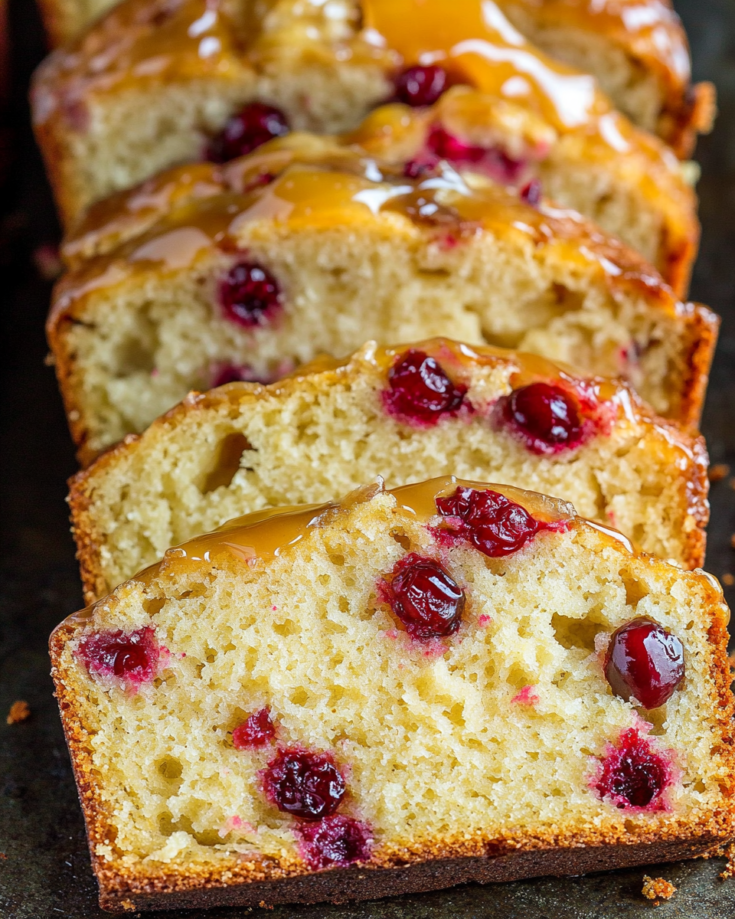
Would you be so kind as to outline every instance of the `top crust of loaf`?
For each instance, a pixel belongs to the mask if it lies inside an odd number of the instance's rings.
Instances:
[[[654,859],[678,843],[691,844],[690,855],[732,835],[735,815],[733,803],[732,701],[726,655],[727,612],[718,583],[702,573],[685,573],[659,560],[633,554],[623,538],[577,518],[570,505],[508,487],[466,482],[449,477],[383,493],[379,485],[361,489],[341,502],[307,508],[282,509],[233,521],[219,531],[186,544],[91,608],[68,619],[54,631],[50,644],[54,679],[86,819],[92,856],[104,902],[119,905],[124,895],[141,896],[136,905],[165,904],[165,895],[308,875],[306,864],[292,854],[232,858],[225,853],[184,863],[127,861],[116,854],[112,825],[101,796],[101,779],[94,766],[85,711],[88,679],[73,661],[72,650],[81,632],[145,620],[144,605],[154,617],[162,605],[198,580],[214,577],[256,584],[269,577],[272,565],[282,579],[294,559],[309,558],[315,541],[354,538],[358,534],[377,534],[403,528],[412,542],[435,515],[435,497],[452,492],[458,485],[499,491],[551,526],[545,546],[573,544],[588,555],[591,571],[599,564],[607,571],[624,567],[632,582],[641,580],[698,618],[692,625],[701,652],[697,675],[703,692],[698,711],[677,716],[688,723],[699,717],[697,731],[711,730],[715,771],[708,778],[708,805],[692,803],[690,815],[664,811],[642,815],[630,811],[623,818],[616,809],[601,805],[599,819],[585,823],[487,833],[480,831],[378,846],[365,869],[407,867],[427,860],[487,857],[534,851],[611,847],[606,868],[625,863],[628,846],[652,846],[647,856]],[[500,566],[513,570],[524,563],[520,557]],[[264,902],[278,902],[278,891],[270,890]],[[253,902],[246,892],[228,902]],[[529,873],[544,873],[543,858]],[[638,861],[648,858],[638,849]],[[530,874],[521,868],[516,877]]]
[[[536,356],[487,347],[462,345],[445,339],[436,339],[396,348],[381,348],[370,342],[350,357],[340,361],[324,357],[304,366],[279,382],[266,386],[254,383],[231,383],[203,394],[193,393],[159,419],[142,435],[131,435],[99,457],[89,469],[77,473],[69,482],[69,502],[86,602],[92,603],[113,588],[105,576],[103,560],[105,535],[94,507],[98,489],[125,469],[138,453],[191,424],[207,425],[217,416],[232,411],[242,414],[257,411],[259,405],[275,397],[287,404],[289,398],[301,392],[325,393],[341,381],[357,381],[377,368],[385,371],[401,355],[415,348],[440,360],[450,360],[455,373],[459,367],[470,373],[476,366],[508,368],[514,389],[537,381],[564,381],[598,394],[609,406],[617,406],[626,423],[634,424],[644,438],[649,430],[655,439],[663,442],[672,472],[686,482],[686,507],[682,509],[684,519],[689,518],[696,525],[686,532],[680,562],[688,569],[699,567],[704,563],[705,529],[709,517],[707,468],[708,460],[703,437],[690,434],[674,423],[656,416],[626,384],[615,381],[581,377],[573,371]]]

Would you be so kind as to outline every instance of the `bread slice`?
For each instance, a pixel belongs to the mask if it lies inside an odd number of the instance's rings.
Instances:
[[[572,874],[691,857],[733,837],[733,709],[726,649],[728,612],[716,580],[632,552],[621,537],[575,516],[572,506],[513,488],[443,478],[386,492],[373,485],[338,503],[260,512],[168,552],[165,559],[57,628],[51,639],[53,675],[85,817],[102,906],[112,910],[337,901],[548,874]],[[654,662],[662,666],[660,682],[640,681],[640,669]],[[619,658],[645,632],[628,665]]]
[[[548,54],[582,71],[593,73],[603,89],[614,101],[616,106],[638,125],[659,135],[683,158],[692,154],[697,134],[710,132],[715,112],[715,90],[711,83],[691,84],[691,65],[686,33],[669,0],[651,0],[641,3],[636,0],[604,0],[597,2],[585,0],[496,0],[510,21],[531,41]]]
[[[537,357],[437,339],[399,348],[378,348],[371,342],[343,362],[320,360],[277,384],[231,383],[203,395],[192,394],[139,437],[129,437],[71,480],[69,504],[87,602],[92,602],[163,555],[167,548],[218,526],[230,518],[267,507],[325,501],[335,492],[344,493],[379,473],[393,486],[451,472],[464,477],[501,479],[571,501],[581,514],[626,532],[645,550],[693,569],[703,564],[707,518],[707,457],[703,439],[653,415],[625,385],[575,375]],[[507,410],[520,399],[549,399],[548,386],[560,400],[558,416],[576,416],[565,431],[544,430],[546,441],[533,440],[530,426],[518,427]],[[407,417],[395,412],[394,394],[404,392],[406,369],[440,377],[433,390],[419,384],[414,402],[420,407],[435,398],[435,389],[457,387],[463,396],[458,407],[446,400],[427,416]]]
[[[627,375],[658,413],[690,423],[698,418],[718,320],[705,308],[682,303],[641,258],[573,213],[546,206],[534,207],[478,176],[472,188],[447,166],[414,180],[322,138],[293,134],[223,168],[204,163],[159,177],[153,185],[109,203],[79,244],[71,269],[56,287],[47,330],[73,434],[83,464],[128,433],[140,431],[192,389],[210,388],[223,365],[239,367],[248,379],[271,379],[323,352],[342,357],[372,338],[383,344],[446,335],[463,341],[515,347],[574,364],[584,372]]]
[[[579,212],[611,235],[616,236],[653,264],[678,296],[685,296],[699,238],[696,195],[685,177],[686,169],[656,137],[634,128],[628,120],[610,108],[589,115],[585,123],[572,127],[551,122],[528,107],[463,86],[451,87],[432,107],[412,108],[399,103],[377,108],[356,131],[343,135],[340,142],[355,146],[380,159],[416,170],[443,159],[464,174],[479,172],[498,182],[517,189],[526,197],[542,194],[556,204]]]
[[[334,133],[355,128],[371,108],[393,97],[401,69],[430,57],[450,83],[466,83],[541,114],[560,131],[581,126],[612,108],[610,102],[597,88],[593,78],[548,58],[525,41],[494,5],[466,0],[447,17],[447,0],[370,0],[320,4],[285,2],[258,4],[248,0],[222,0],[213,6],[204,0],[124,0],[80,41],[51,55],[38,71],[33,90],[35,127],[64,222],[68,229],[90,203],[135,184],[172,165],[205,157],[211,141],[243,105],[254,100],[277,106],[293,129]],[[615,146],[614,126],[602,135]],[[474,40],[483,52],[463,51]]]

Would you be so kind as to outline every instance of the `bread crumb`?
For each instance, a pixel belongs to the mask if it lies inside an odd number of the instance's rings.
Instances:
[[[726,880],[735,877],[735,843],[729,843],[716,852],[717,856],[723,856],[727,858],[727,864],[719,876],[721,880]]]
[[[122,906],[123,910],[130,912],[135,910],[135,906],[133,902],[127,899],[120,902],[121,907]]]
[[[47,243],[41,245],[35,249],[32,255],[33,261],[37,271],[43,280],[49,281],[54,280],[61,274],[63,267],[58,247]]]
[[[713,464],[709,469],[708,473],[709,481],[714,483],[720,481],[728,476],[730,472],[730,466],[726,464]]]
[[[735,582],[735,576],[729,572],[722,575],[722,583],[726,586],[732,586]]]
[[[31,711],[27,703],[28,702],[18,700],[12,704],[6,720],[9,725],[20,723],[26,720],[30,717]]]
[[[654,901],[653,906],[659,906],[662,900],[669,900],[677,890],[676,886],[663,878],[652,878],[648,875],[644,875],[642,893],[645,898]]]

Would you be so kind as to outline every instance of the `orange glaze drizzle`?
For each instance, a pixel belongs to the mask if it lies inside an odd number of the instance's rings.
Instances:
[[[690,58],[684,31],[676,14],[667,3],[656,0],[496,0],[499,6],[511,16],[514,7],[524,11],[539,28],[556,26],[577,28],[591,33],[604,35],[616,42],[631,54],[646,62],[652,69],[665,71],[668,80],[682,88],[688,83],[691,75]]]
[[[549,123],[562,130],[586,124],[592,115],[610,111],[610,104],[598,91],[593,78],[554,61],[534,49],[508,22],[495,4],[486,0],[457,0],[453,4],[443,0],[363,0],[366,38],[397,52],[405,65],[438,63],[445,67],[457,81],[468,83],[483,91],[528,105],[544,116]]]
[[[268,563],[281,556],[284,551],[300,542],[316,529],[328,526],[340,514],[383,493],[395,497],[397,513],[407,515],[427,524],[437,515],[436,498],[453,493],[458,486],[499,492],[527,509],[535,518],[547,523],[565,523],[570,526],[578,519],[572,505],[559,499],[505,485],[475,482],[451,476],[445,476],[385,491],[381,478],[377,484],[365,486],[350,493],[341,501],[322,504],[264,509],[232,520],[210,533],[168,550],[162,560],[139,573],[127,583],[148,585],[163,573],[191,563],[214,564],[216,556],[223,552],[246,564],[259,560]],[[92,618],[95,608],[106,602],[106,597],[93,606],[71,616],[65,622],[84,622]]]

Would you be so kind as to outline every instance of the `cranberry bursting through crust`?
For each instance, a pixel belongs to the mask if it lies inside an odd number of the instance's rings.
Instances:
[[[417,426],[433,426],[443,417],[456,415],[462,407],[467,389],[463,386],[454,384],[436,359],[417,349],[411,349],[397,359],[389,371],[387,388],[382,395],[386,410],[403,422]]]
[[[440,515],[447,521],[433,531],[443,544],[455,545],[462,542],[468,542],[485,555],[494,558],[507,556],[520,550],[540,531],[546,529],[560,530],[568,525],[562,522],[548,523],[536,519],[523,507],[497,492],[490,490],[482,491],[460,486],[451,496],[436,498],[436,505]]]

